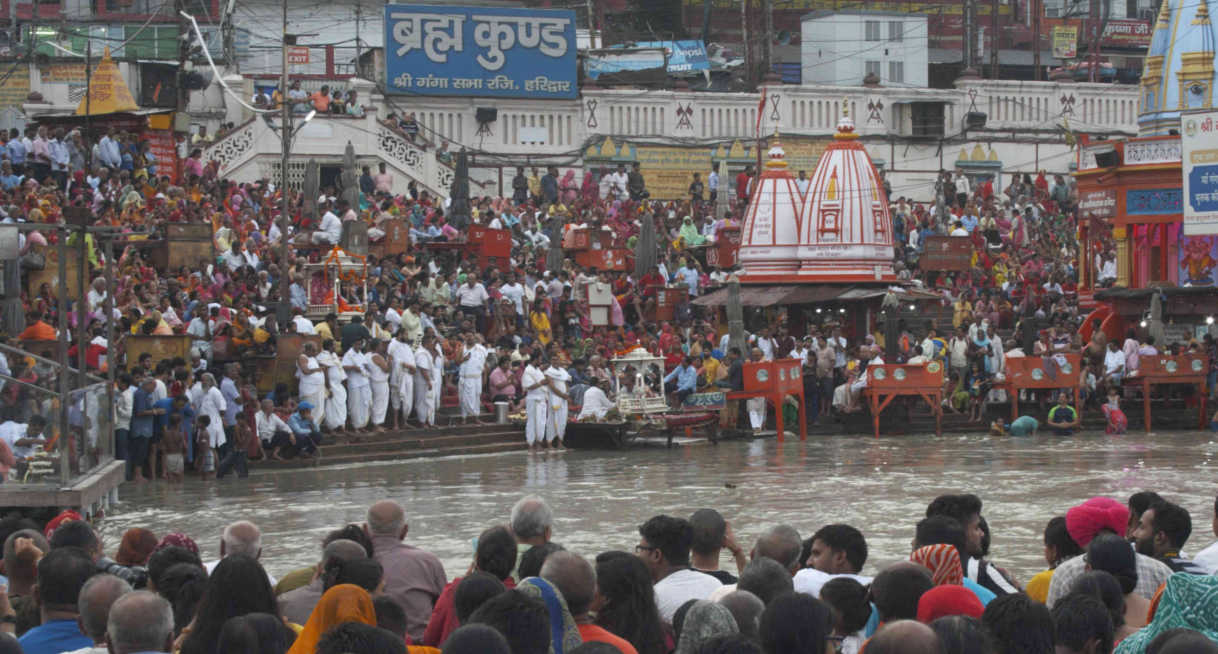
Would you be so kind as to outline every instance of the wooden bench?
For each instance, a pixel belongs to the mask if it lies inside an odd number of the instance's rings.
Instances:
[[[874,437],[878,438],[881,412],[895,399],[902,396],[913,396],[920,397],[928,403],[936,421],[936,435],[942,435],[942,407],[944,376],[943,364],[937,360],[922,364],[885,364],[869,366],[867,370],[868,380],[864,393],[869,405],[873,423]]]
[[[797,407],[801,442],[807,439],[807,430],[802,371],[802,362],[797,359],[782,359],[773,361],[743,362],[743,390],[728,393],[727,400],[732,401],[762,397],[770,401],[775,408],[776,417],[777,439],[780,444],[784,441],[784,422],[782,404],[788,394],[798,397]]]
[[[1209,364],[1208,355],[1198,353],[1174,356],[1163,354],[1139,357],[1139,369],[1122,380],[1123,385],[1139,387],[1143,394],[1144,425],[1147,433],[1151,432],[1152,416],[1150,396],[1152,387],[1156,385],[1181,384],[1195,385],[1197,389],[1199,420],[1199,428],[1204,429],[1206,425],[1206,387]]]
[[[1074,406],[1078,408],[1081,416],[1079,379],[1081,367],[1081,354],[1060,354],[1052,357],[1065,357],[1065,363],[1047,363],[1044,356],[1008,357],[1004,359],[1004,381],[994,383],[993,388],[1004,390],[1010,398],[1012,422],[1019,417],[1019,391],[1024,390],[1071,390],[1074,397]]]

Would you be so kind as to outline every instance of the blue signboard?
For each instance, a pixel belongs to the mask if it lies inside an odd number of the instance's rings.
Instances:
[[[1130,215],[1156,215],[1181,213],[1183,204],[1183,196],[1182,189],[1164,189],[1130,190],[1126,192],[1126,213]]]
[[[577,95],[575,15],[573,11],[482,7],[455,7],[438,5],[385,5],[386,87],[390,93],[421,95],[507,97],[570,99]]]
[[[1188,176],[1189,182],[1189,192],[1188,203],[1196,213],[1211,212],[1218,212],[1218,165],[1194,165]]]

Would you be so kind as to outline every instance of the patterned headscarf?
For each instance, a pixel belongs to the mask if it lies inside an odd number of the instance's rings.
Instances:
[[[1186,573],[1177,573],[1169,577],[1149,624],[1122,641],[1115,650],[1115,654],[1141,654],[1149,643],[1162,633],[1171,629],[1182,628],[1199,632],[1211,640],[1218,642],[1218,577],[1207,575],[1194,575]]]
[[[172,546],[180,547],[188,550],[198,555],[199,549],[196,543],[188,536],[184,534],[175,532],[165,535],[158,544],[155,549],[157,551]]]
[[[933,582],[936,586],[949,584],[960,585],[963,580],[963,570],[958,552],[954,546],[946,544],[938,544],[919,548],[911,554],[910,560],[923,566],[930,570]]]
[[[738,626],[730,610],[718,603],[701,600],[695,603],[687,612],[681,629],[675,654],[695,654],[703,644],[716,637],[738,633]]]
[[[570,651],[582,642],[575,622],[562,595],[546,580],[536,577],[530,577],[521,581],[516,590],[541,601],[545,604],[550,617],[550,635],[551,639],[549,654],[563,654]]]

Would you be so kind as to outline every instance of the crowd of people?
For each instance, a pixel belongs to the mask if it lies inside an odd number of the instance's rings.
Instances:
[[[119,366],[115,420],[118,455],[131,461],[131,479],[175,473],[184,463],[203,474],[245,473],[248,459],[316,455],[325,441],[374,430],[433,427],[445,406],[459,409],[460,420],[485,420],[500,402],[524,418],[529,446],[561,448],[567,420],[601,420],[613,410],[618,380],[608,361],[638,348],[664,360],[664,370],[642,381],[678,401],[695,391],[740,389],[742,362],[787,357],[803,360],[808,420],[826,421],[860,410],[870,364],[942,360],[948,368],[944,406],[984,426],[1008,357],[1084,353],[1085,406],[1103,407],[1114,431],[1121,425],[1119,384],[1157,344],[1143,330],[1116,347],[1097,329],[1089,343],[1080,342],[1077,291],[1079,260],[1091,258],[1098,283],[1109,284],[1115,276],[1110,238],[1082,252],[1076,236],[1077,190],[1071,180],[1014,174],[1001,192],[987,179],[943,171],[928,202],[917,202],[883,182],[891,200],[896,270],[908,284],[940,294],[952,320],[902,323],[897,331],[815,306],[749,308],[744,343],[730,342],[725,311],[691,302],[729,280],[734,271],[709,264],[707,253],[738,220],[758,179],[752,166],[721,180],[719,167],[692,179],[688,199],[652,200],[640,166],[585,172],[517,168],[505,196],[476,196],[458,207],[411,183],[403,190],[384,164],[358,173],[357,189],[326,187],[315,201],[291,190],[289,220],[280,221],[281,190],[265,180],[241,184],[219,177],[201,152],[212,138],[202,133],[179,171],[170,176],[137,136],[109,129],[88,149],[78,132],[33,127],[12,133],[0,149],[0,211],[4,222],[60,223],[67,207],[83,207],[124,234],[111,252],[87,236],[88,299],[66,298],[73,342],[84,329],[90,367]],[[346,222],[363,221],[374,245],[396,219],[407,224],[411,241],[400,253],[366,257],[366,281],[345,278],[338,286],[305,263],[322,261],[341,242]],[[571,256],[551,257],[574,228],[609,235],[592,246],[635,251],[647,220],[655,225],[656,263],[645,274],[580,266]],[[31,416],[45,414],[49,401],[14,383],[0,392],[1,434],[0,465],[21,465],[38,437]],[[155,263],[157,245],[174,222],[212,225],[216,260],[175,268]],[[28,284],[22,297],[26,324],[5,326],[10,344],[57,337],[60,286]],[[322,340],[300,354],[296,382],[259,392],[255,357],[274,355],[278,334],[317,334]],[[133,361],[124,354],[127,334],[188,334],[194,339],[190,358]],[[923,270],[927,236],[954,235],[970,239],[974,266],[963,272]],[[475,248],[446,247],[466,241],[472,224],[509,231],[513,245],[507,261],[480,261]],[[993,428],[1022,434],[1044,422],[1057,431],[1076,429],[1084,407],[1066,406]],[[53,230],[22,231],[22,275],[27,283],[61,235]],[[53,383],[54,371],[9,354],[0,372],[36,385]],[[761,431],[768,420],[765,400],[752,400],[744,418],[734,405],[723,411],[722,425]],[[669,319],[656,319],[657,291],[668,285],[688,292]],[[589,286],[608,291],[613,302],[599,317],[587,301]],[[276,320],[283,278],[289,279],[290,321]],[[1206,348],[1218,373],[1218,348],[1208,340],[1157,346]],[[390,126],[408,135],[422,127],[408,114]],[[329,316],[315,312],[319,302],[333,308]],[[279,245],[285,237],[291,244],[284,260]],[[105,335],[115,327],[113,348]]]
[[[863,532],[848,524],[824,524],[809,535],[790,524],[762,526],[754,543],[740,543],[730,522],[714,508],[696,509],[687,518],[658,514],[640,523],[632,551],[568,551],[551,507],[537,495],[519,499],[505,519],[476,533],[470,564],[464,575],[451,577],[435,555],[407,542],[407,509],[390,499],[372,504],[363,523],[337,527],[320,541],[318,556],[276,579],[259,563],[262,554],[275,548],[252,521],[233,521],[219,536],[219,557],[205,561],[191,536],[130,528],[110,556],[93,526],[71,511],[42,524],[11,514],[0,521],[6,587],[0,591],[0,652],[32,654],[143,654],[157,652],[188,654],[548,654],[1112,654],[1208,654],[1218,650],[1218,543],[1189,557],[1183,553],[1193,527],[1187,509],[1145,490],[1123,502],[1096,496],[1049,520],[1043,534],[1046,569],[1022,583],[990,557],[991,527],[975,494],[935,497],[911,530],[910,552],[876,565]]]

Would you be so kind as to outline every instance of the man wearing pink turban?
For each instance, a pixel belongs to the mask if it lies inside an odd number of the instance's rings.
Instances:
[[[1107,497],[1095,497],[1069,509],[1066,514],[1067,531],[1079,546],[1085,548],[1098,534],[1106,532],[1121,536],[1125,534],[1130,510],[1123,504]],[[1137,583],[1134,592],[1148,599],[1152,598],[1157,590],[1172,574],[1171,568],[1156,559],[1136,553]],[[1060,599],[1069,594],[1076,580],[1086,572],[1086,557],[1078,556],[1061,563],[1053,574],[1048,593],[1047,603],[1050,608]]]

